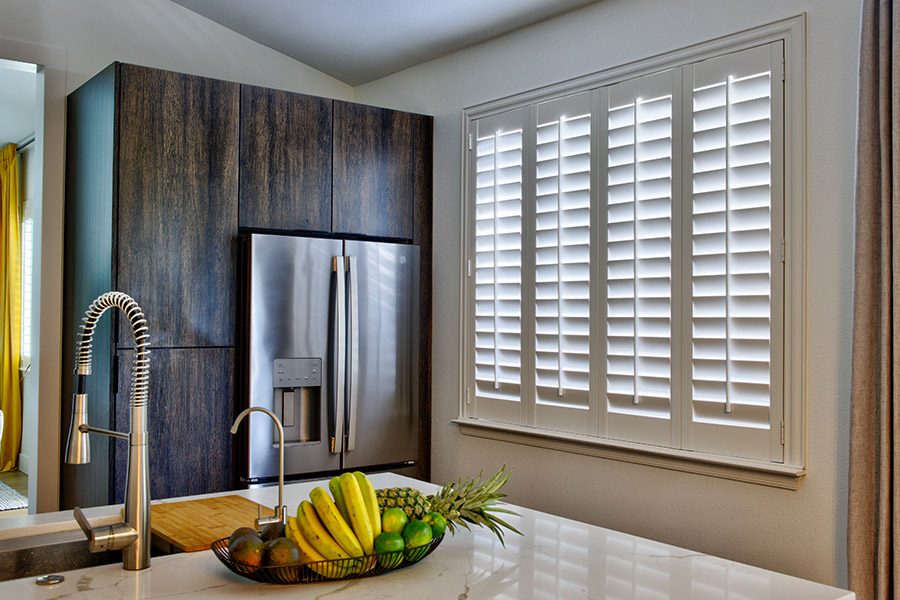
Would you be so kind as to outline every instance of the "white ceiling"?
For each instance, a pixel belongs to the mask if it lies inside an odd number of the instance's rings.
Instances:
[[[354,86],[371,81],[412,66],[592,3],[596,0],[236,0],[171,0],[260,43]]]
[[[16,68],[16,62],[0,60],[0,147],[4,147],[9,143],[19,143],[35,132],[36,74]]]

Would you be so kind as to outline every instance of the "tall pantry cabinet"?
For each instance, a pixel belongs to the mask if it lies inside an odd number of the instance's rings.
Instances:
[[[79,322],[90,301],[113,288],[131,294],[145,311],[151,336],[149,424],[151,498],[163,498],[235,489],[234,443],[228,429],[240,407],[235,405],[235,308],[238,235],[254,231],[385,239],[421,245],[420,434],[419,475],[427,478],[430,459],[431,215],[432,118],[305,95],[115,63],[68,96],[62,419],[61,438],[64,453],[73,389],[74,349]],[[130,375],[133,343],[127,320],[111,311],[99,321],[94,340],[93,376],[86,378],[91,425],[128,431]],[[93,435],[91,464],[61,467],[61,508],[122,502],[126,471],[127,443]]]
[[[229,489],[232,482],[230,424],[233,412],[234,298],[234,239],[237,233],[238,188],[239,84],[115,63],[70,95],[68,101],[62,432],[64,446],[71,407],[75,343],[81,316],[94,297],[113,288],[128,293],[141,305],[149,323],[151,352],[149,418],[151,453],[151,495],[156,498]],[[133,340],[128,321],[110,308],[95,337],[92,376],[87,378],[90,424],[128,431],[130,368]],[[61,466],[61,506],[105,504],[123,499],[128,443],[92,434],[92,461],[87,465]]]

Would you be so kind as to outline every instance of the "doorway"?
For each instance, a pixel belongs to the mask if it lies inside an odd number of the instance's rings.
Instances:
[[[37,65],[0,58],[0,148],[15,145],[17,179],[18,229],[18,296],[19,308],[18,339],[13,341],[17,348],[18,366],[19,399],[16,406],[8,406],[3,418],[4,426],[1,432],[13,441],[5,443],[0,475],[0,518],[29,512],[28,488],[37,452],[37,432],[38,400],[37,387],[31,368],[32,357],[37,355],[37,341],[32,334],[34,330],[33,316],[36,312],[34,288],[35,280],[34,244],[41,232],[35,228],[35,215],[40,203],[41,158],[35,150],[35,134],[37,127],[39,78]],[[6,394],[7,402],[13,402],[10,394]],[[0,399],[0,410],[4,409],[4,402]]]

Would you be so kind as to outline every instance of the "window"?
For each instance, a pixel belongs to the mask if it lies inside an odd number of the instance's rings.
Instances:
[[[22,225],[22,248],[21,277],[22,281],[21,290],[21,358],[24,368],[30,366],[32,334],[32,310],[33,278],[34,272],[33,257],[34,235],[32,218],[26,218]]]
[[[785,454],[785,420],[791,431],[801,431],[801,398],[789,402],[797,382],[785,380],[786,339],[794,333],[784,327],[797,294],[785,293],[786,240],[785,222],[799,223],[785,203],[786,189],[802,176],[785,177],[785,169],[801,169],[797,145],[786,141],[784,70],[789,34],[730,49],[721,47],[632,73],[598,74],[543,94],[539,92],[467,110],[465,292],[463,312],[465,397],[459,423],[575,440],[722,463],[802,465],[799,440],[792,439]]]

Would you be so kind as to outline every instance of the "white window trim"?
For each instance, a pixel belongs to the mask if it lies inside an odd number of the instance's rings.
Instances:
[[[807,246],[806,151],[806,17],[805,13],[793,17],[624,65],[464,109],[462,113],[461,218],[460,341],[459,370],[461,395],[457,423],[464,434],[573,452],[791,489],[795,489],[806,472],[806,250]],[[467,389],[470,373],[467,339],[470,315],[469,296],[471,282],[468,275],[470,220],[468,201],[469,178],[466,154],[472,143],[471,123],[475,120],[557,97],[610,85],[664,69],[682,66],[721,54],[779,40],[784,43],[784,187],[785,193],[784,304],[784,463],[741,459],[631,443],[608,439],[557,433],[524,426],[492,422],[469,417],[470,398]]]

